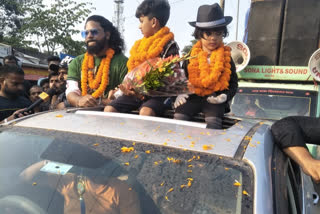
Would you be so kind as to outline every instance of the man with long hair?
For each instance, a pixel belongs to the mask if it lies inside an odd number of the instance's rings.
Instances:
[[[127,57],[122,53],[124,49],[124,42],[118,31],[109,20],[101,16],[93,15],[86,20],[84,32],[82,30],[82,36],[85,40],[87,52],[75,58],[70,64],[68,68],[68,72],[66,96],[71,105],[77,107],[94,107],[100,104],[106,105],[110,100],[114,88],[118,86],[122,81],[127,72]]]

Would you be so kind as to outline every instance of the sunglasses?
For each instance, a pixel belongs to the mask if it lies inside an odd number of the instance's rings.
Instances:
[[[224,32],[222,31],[204,31],[203,35],[206,37],[214,36],[217,37],[223,36]]]
[[[98,35],[99,34],[99,30],[97,29],[90,29],[92,30],[87,30],[81,31],[81,35],[83,39],[84,38],[85,39],[89,34],[90,32],[93,37],[94,37]]]

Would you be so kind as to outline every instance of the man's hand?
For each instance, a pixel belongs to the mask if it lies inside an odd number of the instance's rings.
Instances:
[[[96,99],[90,95],[87,95],[83,96],[79,99],[77,103],[77,107],[94,107],[98,105],[98,103]]]
[[[225,94],[221,94],[217,96],[213,96],[213,95],[208,97],[207,100],[209,103],[214,104],[219,104],[223,103],[227,101],[227,95]]]
[[[304,173],[312,177],[313,180],[317,183],[319,183],[320,181],[320,160],[318,160],[314,159],[306,148],[302,147],[294,146],[296,147],[289,147],[284,149],[284,152],[298,164],[302,169]]]
[[[143,100],[145,97],[142,95],[137,93],[132,89],[128,89],[121,84],[120,83],[119,87],[121,91],[122,91],[124,95],[130,96],[134,96],[141,100]]]
[[[25,112],[26,108],[25,109],[21,109],[16,111],[10,116],[7,118],[6,117],[7,121],[9,121],[19,118],[26,116],[30,114],[32,114],[32,112]]]
[[[116,87],[115,89],[109,91],[107,99],[108,97],[109,100],[113,100],[117,98],[116,93],[118,93],[122,90],[120,90]]]
[[[181,105],[185,104],[187,102],[187,98],[190,96],[187,94],[180,94],[182,95],[178,95],[174,103],[174,108],[176,108]]]

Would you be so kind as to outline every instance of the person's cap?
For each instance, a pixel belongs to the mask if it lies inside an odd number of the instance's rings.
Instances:
[[[218,3],[216,3],[212,5],[203,5],[199,7],[197,15],[197,20],[193,22],[189,22],[190,25],[201,29],[209,29],[221,27],[230,24],[233,18],[230,16],[224,16],[224,14],[221,8]]]

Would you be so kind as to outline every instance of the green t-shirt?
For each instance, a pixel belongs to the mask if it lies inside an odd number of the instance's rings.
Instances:
[[[123,80],[128,71],[127,70],[127,62],[128,58],[124,55],[121,53],[114,55],[111,61],[109,73],[109,83],[106,89],[104,94],[108,94],[109,90],[113,89],[123,82]],[[66,79],[71,80],[78,81],[80,90],[81,88],[81,71],[82,63],[84,58],[84,54],[79,56],[78,56],[74,59],[71,62],[68,67],[68,78]],[[98,70],[100,63],[104,57],[94,57],[94,63],[96,68],[97,66],[96,70]]]

